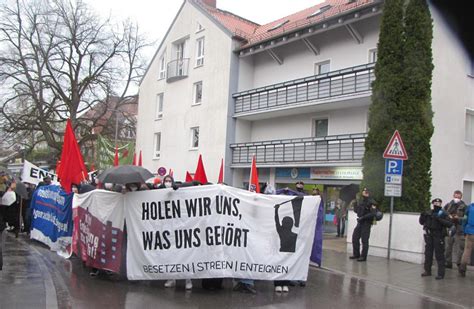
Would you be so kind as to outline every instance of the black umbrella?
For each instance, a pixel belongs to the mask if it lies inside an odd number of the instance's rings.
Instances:
[[[128,184],[129,183],[141,183],[155,176],[151,172],[144,168],[139,166],[129,165],[119,166],[110,168],[101,173],[98,177],[99,181],[103,183]]]
[[[83,184],[79,186],[78,193],[80,194],[84,193],[89,192],[96,189],[93,185],[89,184]]]
[[[28,199],[28,192],[26,187],[24,183],[17,181],[16,183],[16,187],[15,191],[20,197],[24,199]]]
[[[339,198],[344,201],[348,203],[357,197],[356,196],[356,195],[359,191],[359,185],[355,184],[349,184],[351,185],[347,185],[342,188],[339,193]]]

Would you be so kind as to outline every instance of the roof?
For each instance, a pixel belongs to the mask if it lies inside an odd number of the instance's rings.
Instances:
[[[223,26],[230,31],[234,35],[246,39],[250,38],[254,34],[255,30],[261,25],[244,18],[230,12],[213,7],[208,5],[204,3],[199,0],[193,0],[202,7]]]
[[[209,12],[215,19],[236,36],[246,40],[241,47],[246,48],[293,31],[297,29],[302,28],[319,23],[329,18],[334,17],[346,12],[370,5],[380,0],[327,0],[321,3],[263,25],[259,25],[246,19],[229,12],[214,8],[203,3],[199,0],[194,0]],[[318,14],[313,14],[323,7],[329,8]]]

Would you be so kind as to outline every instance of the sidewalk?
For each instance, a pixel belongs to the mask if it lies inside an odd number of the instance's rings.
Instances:
[[[367,262],[359,262],[349,259],[350,254],[346,252],[346,239],[324,234],[322,268],[338,273],[359,278],[380,285],[395,288],[413,294],[422,295],[438,301],[445,302],[449,304],[467,307],[474,307],[474,299],[471,294],[474,289],[474,271],[469,271],[464,279],[459,277],[456,265],[453,269],[446,269],[446,274],[444,280],[435,280],[435,276],[437,271],[435,262],[432,270],[433,276],[429,277],[420,277],[424,266],[416,264],[394,260],[389,261],[385,258],[369,256]]]

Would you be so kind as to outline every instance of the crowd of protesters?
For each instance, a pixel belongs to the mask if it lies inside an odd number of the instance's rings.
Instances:
[[[438,265],[438,273],[435,279],[443,279],[445,275],[445,268],[452,268],[455,263],[461,277],[465,277],[467,267],[470,263],[474,240],[474,203],[468,206],[462,199],[462,191],[456,190],[453,195],[453,199],[443,207],[441,198],[433,198],[430,210],[424,212],[420,215],[419,222],[423,225],[425,244],[425,256],[423,277],[430,276],[434,255]],[[337,227],[337,237],[344,237],[346,220],[349,214],[347,209],[353,209],[357,218],[357,224],[352,235],[353,254],[350,258],[362,262],[367,260],[371,227],[381,216],[376,203],[371,197],[368,188],[363,188],[360,198],[354,199],[347,207],[345,202],[338,200],[334,208],[335,215],[334,222]],[[46,177],[37,186],[26,184],[28,195],[21,198],[17,193],[14,202],[7,207],[0,205],[0,271],[3,266],[2,252],[6,231],[12,232],[16,237],[23,232],[29,234],[31,223],[30,201],[34,190],[39,187],[51,184],[51,177]],[[98,188],[121,193],[148,190],[156,190],[170,188],[176,190],[182,187],[202,185],[199,181],[185,182],[176,182],[171,175],[167,175],[161,179],[156,176],[151,183],[129,183],[124,185],[108,183],[98,185],[94,182],[80,185],[73,185],[72,189],[73,193],[83,193]],[[256,294],[254,280],[248,279],[236,279],[234,291]],[[4,173],[0,173],[0,197],[9,192],[15,191],[16,183]],[[281,281],[274,281],[275,293],[285,293],[289,291],[289,286],[305,286],[305,282]],[[298,181],[295,185],[296,192],[288,188],[280,189],[278,194],[301,195],[306,195],[303,181]],[[201,280],[203,288],[212,290],[222,288],[223,279],[219,278]],[[262,188],[262,194],[277,194],[277,190],[267,182]],[[167,288],[172,288],[176,286],[176,280],[168,280],[163,284]],[[184,283],[186,290],[191,290],[193,286],[191,279],[186,279]],[[319,189],[315,186],[310,194],[321,196]],[[91,269],[90,276],[96,276],[100,274],[99,269]],[[255,188],[249,187],[251,191]]]

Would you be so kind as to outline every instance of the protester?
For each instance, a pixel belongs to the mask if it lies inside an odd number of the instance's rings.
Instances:
[[[304,182],[302,181],[297,181],[295,185],[296,189],[296,191],[302,194],[305,194],[304,187]]]
[[[250,279],[237,279],[237,284],[233,287],[233,291],[237,291],[243,293],[247,293],[256,294],[255,284],[254,280]],[[256,187],[253,185],[249,185],[249,191],[255,193],[256,193]]]
[[[466,208],[465,215],[463,218],[463,224],[465,236],[465,240],[464,253],[463,253],[460,266],[458,270],[460,275],[464,278],[466,274],[467,266],[470,262],[471,258],[471,253],[473,248],[474,240],[474,202]]]
[[[347,208],[345,202],[340,199],[339,198],[336,202],[335,211],[337,230],[337,237],[344,237],[346,220],[347,216]]]
[[[6,184],[7,189],[5,193],[6,195],[9,191],[10,192],[15,195],[15,200],[12,204],[8,205],[6,205],[6,219],[8,223],[9,227],[9,231],[14,233],[16,238],[17,237],[18,237],[20,229],[20,199],[19,195],[15,193],[16,185],[16,183],[14,182],[7,181]]]
[[[448,203],[444,206],[444,210],[449,214],[449,219],[452,221],[453,225],[451,232],[447,235],[446,242],[446,268],[452,268],[453,258],[459,269],[461,258],[464,250],[464,246],[465,240],[462,226],[461,225],[461,220],[464,216],[466,205],[462,199],[462,193],[459,189],[453,192],[453,199]]]
[[[158,189],[163,189],[172,188],[175,190],[179,189],[177,185],[176,185],[173,177],[169,175],[166,175],[163,179],[163,180],[162,184],[158,186]],[[176,285],[176,280],[174,279],[170,279],[165,282],[164,286],[167,288],[175,287]],[[187,290],[191,290],[193,286],[191,279],[186,279],[185,284],[185,289]]]
[[[432,210],[422,213],[419,218],[419,223],[423,225],[425,245],[425,254],[424,271],[421,275],[422,277],[431,276],[431,269],[433,261],[433,252],[435,255],[438,266],[438,274],[435,279],[439,280],[444,278],[445,272],[444,238],[447,233],[446,228],[453,225],[449,219],[447,213],[442,208],[442,201],[439,197],[432,200]]]
[[[314,187],[312,191],[312,195],[315,196],[321,196],[320,190],[316,187]]]
[[[368,188],[364,188],[362,192],[362,199],[358,201],[356,207],[355,205],[354,211],[357,215],[357,224],[355,228],[352,236],[353,254],[349,259],[355,259],[360,262],[366,261],[369,247],[369,240],[371,228],[375,217],[376,209],[376,205],[374,200],[370,197],[370,193]],[[360,242],[362,239],[362,253],[360,250]]]

